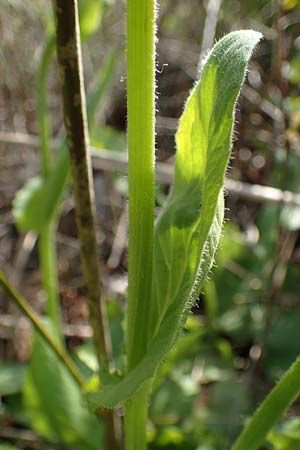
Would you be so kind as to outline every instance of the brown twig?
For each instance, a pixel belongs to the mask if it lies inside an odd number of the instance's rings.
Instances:
[[[87,292],[90,319],[94,332],[94,338],[101,370],[108,368],[111,357],[111,348],[104,302],[101,301],[101,290],[100,271],[97,250],[97,243],[95,222],[93,182],[88,147],[89,143],[87,125],[86,103],[84,88],[77,0],[54,0],[53,2],[56,25],[57,51],[62,89],[64,110],[64,119],[70,156],[71,175],[75,202],[76,217],[80,246],[80,255]],[[114,413],[101,411],[101,415],[105,425],[106,450],[116,450],[119,441],[114,421]]]
[[[65,1],[57,0],[54,4],[57,32],[57,50],[63,95],[65,125],[70,156],[73,192],[75,198],[77,225],[80,244],[80,251],[84,277],[86,285],[92,325],[94,329],[96,346],[101,362],[108,361],[110,354],[110,345],[107,330],[107,325],[103,305],[101,301],[101,292],[100,273],[97,250],[97,243],[95,223],[93,186],[90,163],[88,156],[88,134],[86,122],[86,111],[79,37],[78,32],[78,21],[76,9],[76,1],[72,0]]]

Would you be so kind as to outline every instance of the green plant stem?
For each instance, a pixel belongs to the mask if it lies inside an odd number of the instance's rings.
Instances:
[[[146,434],[148,414],[148,401],[149,393],[151,386],[147,381],[142,388],[126,403],[126,412],[124,420],[125,422],[125,448],[128,450],[142,450],[147,448]]]
[[[27,302],[10,284],[4,274],[0,271],[0,285],[6,293],[14,302],[20,309],[29,320],[36,330],[46,342],[52,349],[60,360],[65,366],[79,386],[83,387],[85,383],[83,379],[75,366],[70,358],[62,349],[52,337],[48,332],[34,311]]]
[[[39,239],[39,247],[40,265],[42,277],[42,285],[47,297],[46,304],[46,311],[54,326],[61,344],[63,344],[63,337],[61,327],[61,315],[59,301],[59,291],[57,267],[56,246],[55,232],[56,226],[56,218],[51,217],[41,233]],[[38,117],[40,142],[41,168],[42,176],[46,182],[51,169],[50,136],[50,123],[48,111],[48,105],[47,86],[49,70],[49,66],[55,50],[55,36],[52,35],[47,38],[41,59],[38,76]]]
[[[144,355],[149,344],[148,339],[148,313],[151,300],[153,260],[154,210],[154,148],[155,140],[154,136],[155,120],[155,0],[127,0],[127,89],[128,123],[129,179],[129,256],[127,328],[127,367],[128,371],[135,367]],[[125,441],[127,450],[146,450],[146,430],[149,386],[142,388],[125,406]]]
[[[155,0],[127,0],[127,92],[128,114],[129,190],[129,253],[127,333],[128,370],[132,368],[140,361],[147,347],[148,306],[151,300],[153,253],[154,216],[154,142],[154,107],[155,93],[154,88],[155,64],[154,25],[155,17]]]
[[[46,307],[46,311],[54,326],[61,344],[63,343],[63,337],[61,327],[61,318],[59,300],[59,288],[58,284],[57,261],[55,239],[55,235],[56,225],[55,220],[51,220],[44,228],[39,237],[39,247],[40,263],[42,278],[42,285],[47,296]]]
[[[299,394],[300,390],[300,359],[298,358],[284,375],[266,398],[261,404],[242,432],[233,446],[231,450],[258,450],[264,441],[268,432],[285,411],[293,402]]]
[[[75,203],[76,217],[80,246],[80,253],[84,279],[86,286],[90,319],[94,332],[94,338],[101,371],[108,369],[111,352],[105,306],[101,300],[101,291],[100,270],[98,258],[95,221],[93,184],[90,159],[88,151],[88,138],[86,104],[84,89],[77,0],[53,0],[56,27],[57,51],[63,96],[64,116],[70,159],[70,165]],[[113,412],[102,411],[103,418],[105,425],[105,438],[107,450],[115,450],[119,444],[117,417]]]

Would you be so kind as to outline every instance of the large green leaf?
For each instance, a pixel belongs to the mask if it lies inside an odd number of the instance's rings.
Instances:
[[[154,296],[152,313],[153,324],[151,324],[150,333],[154,324],[158,324],[163,313],[179,291],[185,297],[190,295],[190,290],[197,278],[200,260],[210,227],[212,223],[220,190],[223,186],[224,176],[230,152],[235,103],[245,75],[246,66],[254,47],[260,38],[259,34],[253,31],[243,31],[230,34],[217,43],[208,57],[203,69],[201,80],[195,87],[188,101],[176,135],[177,150],[175,172],[175,183],[163,213],[156,226]]]
[[[49,346],[39,336],[35,334],[32,349],[32,353],[23,391],[24,395],[24,403],[33,429],[43,436],[51,440],[62,442],[69,445],[73,448],[91,450],[97,450],[104,448],[103,443],[103,438],[102,427],[97,417],[88,410],[79,387],[66,369],[62,364]],[[53,335],[53,326],[50,329]]]
[[[149,320],[148,332],[149,346],[147,353],[138,365],[117,385],[104,387],[100,392],[88,394],[88,398],[96,407],[99,403],[107,407],[112,407],[121,401],[129,399],[145,380],[153,376],[158,366],[176,339],[190,307],[199,294],[203,282],[213,263],[221,232],[224,212],[222,190],[227,163],[230,155],[235,103],[245,76],[248,61],[261,35],[253,31],[242,31],[229,34],[218,42],[208,56],[203,67],[201,79],[195,86],[189,98],[176,135],[177,149],[174,184],[166,205],[156,224],[155,233],[153,291],[153,300],[148,314]]]

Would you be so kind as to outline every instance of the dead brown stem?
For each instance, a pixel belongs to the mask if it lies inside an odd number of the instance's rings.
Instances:
[[[111,355],[110,341],[106,316],[105,306],[101,300],[101,289],[100,272],[97,249],[94,204],[94,193],[90,159],[88,151],[89,140],[88,135],[85,93],[84,89],[77,0],[53,0],[56,25],[57,43],[57,52],[62,89],[64,110],[64,119],[70,156],[71,174],[76,213],[77,226],[80,244],[80,253],[84,279],[86,286],[90,319],[94,332],[94,339],[102,371],[108,368]],[[116,450],[118,446],[118,439],[116,429],[114,425],[114,413],[101,411],[106,433],[106,450]]]

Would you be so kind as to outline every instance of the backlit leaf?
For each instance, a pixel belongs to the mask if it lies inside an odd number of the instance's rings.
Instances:
[[[129,399],[146,380],[154,376],[156,369],[178,336],[190,307],[200,294],[201,286],[213,263],[221,232],[224,212],[223,197],[222,191],[227,163],[230,155],[235,104],[245,76],[248,61],[261,35],[254,31],[239,31],[227,35],[216,44],[206,59],[200,80],[195,86],[187,102],[176,136],[177,148],[174,185],[162,213],[158,219],[155,230],[153,291],[151,309],[148,313],[148,331],[149,347],[147,353],[137,366],[116,386],[105,386],[100,392],[87,395],[95,408],[99,403],[106,407],[112,407],[122,401]]]

